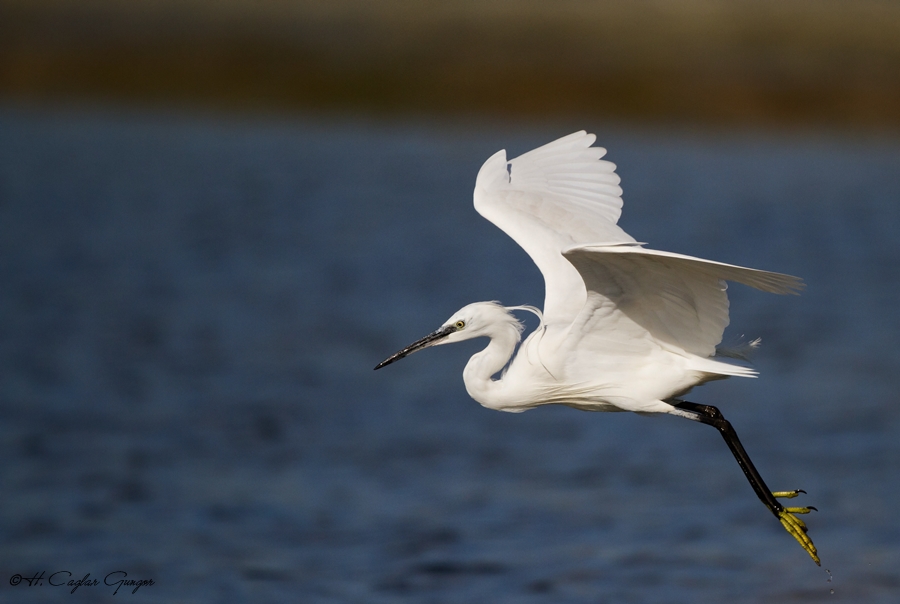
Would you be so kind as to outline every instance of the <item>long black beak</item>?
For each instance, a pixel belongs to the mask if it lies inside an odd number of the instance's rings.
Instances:
[[[450,325],[437,330],[406,347],[378,364],[374,369],[377,370],[422,349],[435,344],[440,340],[457,330],[456,326]]]

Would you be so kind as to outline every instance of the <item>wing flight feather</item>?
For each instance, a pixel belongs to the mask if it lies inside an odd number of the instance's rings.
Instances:
[[[648,337],[662,344],[679,348],[685,352],[705,358],[713,356],[729,320],[726,281],[739,282],[767,292],[782,294],[797,293],[803,288],[803,282],[797,277],[742,267],[673,253],[647,249],[632,245],[594,245],[574,247],[563,253],[583,278],[590,298],[576,322],[584,334],[615,332],[604,328],[616,321],[623,338]],[[631,324],[631,329],[622,329],[621,321]]]
[[[513,238],[529,255],[541,271],[545,280],[544,320],[546,324],[569,323],[575,318],[586,300],[586,291],[582,278],[570,263],[563,258],[562,252],[574,246],[591,244],[635,242],[633,238],[616,225],[622,209],[620,180],[612,163],[601,159],[606,153],[605,149],[591,146],[596,140],[595,135],[580,131],[552,142],[507,162],[505,151],[500,151],[487,160],[479,172],[474,193],[474,204],[477,211]]]
[[[668,252],[645,249],[617,225],[622,206],[620,182],[613,163],[603,160],[607,150],[591,146],[597,138],[580,130],[508,161],[504,150],[487,159],[477,176],[473,202],[477,211],[509,235],[527,252],[545,277],[544,323],[548,326],[569,327],[574,339],[593,340],[598,349],[621,352],[630,348],[645,350],[646,346],[670,346],[703,358],[712,357],[729,321],[726,281],[735,281],[771,293],[797,293],[804,285],[797,277],[741,267]]]

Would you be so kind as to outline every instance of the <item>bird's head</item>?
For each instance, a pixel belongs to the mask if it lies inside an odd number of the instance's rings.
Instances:
[[[379,369],[419,350],[432,346],[462,341],[483,336],[491,337],[502,329],[514,329],[517,336],[521,333],[523,326],[511,313],[509,309],[496,302],[478,302],[467,305],[455,313],[438,329],[397,352],[377,365],[375,369]],[[530,306],[526,309],[536,312]],[[527,308],[525,307],[510,307],[514,308]]]

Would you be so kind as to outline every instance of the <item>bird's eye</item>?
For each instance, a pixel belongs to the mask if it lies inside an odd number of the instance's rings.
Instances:
[[[461,320],[455,323],[455,327],[459,330],[463,329],[465,326],[465,322]]]

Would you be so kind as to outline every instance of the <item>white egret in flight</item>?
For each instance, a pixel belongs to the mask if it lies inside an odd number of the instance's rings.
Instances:
[[[733,281],[776,294],[796,293],[804,287],[800,278],[645,248],[617,225],[623,203],[614,164],[603,160],[605,149],[591,146],[597,138],[581,130],[508,161],[504,149],[487,159],[477,175],[474,193],[475,209],[514,239],[526,251],[545,276],[545,296],[543,313],[531,306],[505,307],[496,302],[475,302],[457,311],[437,330],[384,360],[376,370],[423,348],[485,336],[490,340],[486,348],[470,358],[462,375],[469,395],[487,408],[517,413],[544,404],[561,404],[588,411],[629,411],[644,414],[671,414],[718,428],[760,500],[819,565],[819,559],[804,522],[796,516],[816,508],[783,506],[776,498],[794,498],[803,490],[771,492],[752,463],[733,428],[716,407],[688,402],[680,398],[697,385],[731,376],[754,377],[757,372],[732,361],[716,348],[729,321],[726,281]],[[540,317],[540,326],[520,343],[523,326],[510,311],[527,310]]]

